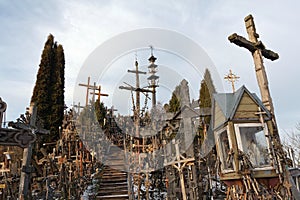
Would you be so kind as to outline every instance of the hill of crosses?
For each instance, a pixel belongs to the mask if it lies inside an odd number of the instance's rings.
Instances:
[[[121,68],[131,81],[123,80],[112,80],[117,84],[116,91],[127,94],[114,101],[127,103],[120,104],[108,103],[107,99],[112,98],[114,92],[106,90],[104,82],[92,82],[90,76],[85,77],[86,82],[77,83],[77,94],[85,100],[65,106],[65,58],[63,46],[55,41],[54,36],[50,34],[45,43],[30,103],[24,114],[14,121],[7,123],[4,116],[9,103],[0,98],[0,199],[39,200],[81,199],[86,200],[104,199],[129,200],[157,199],[182,200],[218,199],[235,200],[248,199],[271,200],[276,199],[285,200],[300,199],[299,190],[299,180],[300,172],[292,149],[285,149],[280,140],[274,109],[263,59],[275,60],[279,58],[278,54],[268,49],[259,39],[255,26],[253,17],[249,15],[244,19],[248,36],[248,39],[235,33],[228,37],[229,42],[248,50],[253,59],[255,72],[260,95],[254,94],[244,85],[236,89],[235,82],[240,78],[230,70],[224,81],[229,81],[233,91],[226,93],[216,90],[210,69],[204,69],[198,77],[197,82],[184,78],[175,83],[169,91],[163,89],[162,79],[167,77],[160,61],[162,54],[154,45],[143,49],[148,55],[148,60],[139,60],[138,49],[129,69]],[[192,95],[191,88],[197,88],[197,94]],[[128,108],[118,107],[127,104]],[[173,79],[170,72],[169,79]]]

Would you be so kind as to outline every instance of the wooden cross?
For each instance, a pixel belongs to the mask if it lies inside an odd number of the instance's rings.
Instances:
[[[181,190],[182,194],[182,198],[183,200],[187,200],[185,187],[184,178],[183,170],[186,165],[191,162],[195,161],[195,159],[193,158],[186,158],[180,154],[178,143],[175,143],[176,157],[176,159],[175,160],[165,164],[165,166],[171,165],[178,170],[180,178]]]
[[[109,109],[108,110],[108,111],[112,118],[113,116],[114,118],[114,111],[119,111],[113,107],[115,106],[113,106]]]
[[[98,100],[100,104],[100,97],[103,96],[108,96],[110,95],[101,93],[101,86],[99,85],[95,90],[99,92],[94,92],[96,91],[89,93],[92,94],[96,95],[99,97],[97,98]]]
[[[80,110],[81,108],[85,108],[85,107],[80,105],[80,102],[78,102],[78,105],[74,105],[74,108],[77,108],[77,112],[79,116]]]
[[[94,85],[95,86],[90,85],[90,77],[88,77],[88,81],[87,84],[81,84],[80,82],[79,86],[82,86],[87,88],[86,97],[86,106],[88,106],[88,100],[89,94],[89,90],[92,89],[94,90],[98,88]]]
[[[264,57],[273,61],[279,58],[278,54],[270,50],[266,49],[262,42],[258,40],[259,36],[256,32],[256,30],[254,22],[252,15],[249,15],[244,19],[249,39],[249,40],[245,39],[244,37],[240,36],[235,33],[231,35],[228,37],[229,41],[241,47],[243,47],[249,50],[252,54],[254,60],[256,75],[262,98],[262,101],[268,110],[273,114],[274,114],[274,110],[272,101],[268,85],[268,82],[266,73],[265,68],[263,64],[263,57]]]
[[[234,84],[240,77],[232,73],[232,71],[230,68],[229,72],[230,73],[223,78],[226,79],[230,82],[231,82],[232,86],[233,93],[235,93],[235,88]]]
[[[139,137],[139,133],[140,119],[140,92],[150,92],[150,90],[145,90],[147,89],[140,88],[139,74],[146,74],[146,72],[140,71],[139,71],[138,67],[138,63],[139,62],[135,61],[135,70],[128,70],[128,73],[134,73],[136,77],[136,87],[130,86],[128,87],[124,86],[120,86],[119,89],[123,89],[133,91],[137,92],[136,93],[136,105],[132,105],[135,107],[134,113],[135,125],[136,129],[135,134],[136,137]]]

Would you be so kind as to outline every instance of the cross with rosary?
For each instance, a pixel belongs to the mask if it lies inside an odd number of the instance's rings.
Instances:
[[[235,93],[235,85],[234,84],[240,77],[232,73],[232,71],[230,68],[229,72],[230,73],[223,78],[226,79],[230,82],[231,82],[232,86],[233,93]]]

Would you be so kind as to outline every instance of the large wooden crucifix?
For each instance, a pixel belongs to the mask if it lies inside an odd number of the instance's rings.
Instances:
[[[271,144],[274,151],[278,152],[276,156],[274,154],[273,156],[278,165],[274,166],[279,173],[279,177],[281,182],[282,182],[281,178],[284,178],[283,183],[284,188],[285,188],[289,194],[290,186],[289,188],[290,180],[289,173],[287,170],[286,155],[282,147],[279,136],[275,117],[274,112],[274,108],[268,85],[268,81],[266,71],[263,62],[263,57],[269,59],[273,61],[279,58],[278,54],[270,50],[266,49],[262,42],[258,40],[259,36],[256,30],[254,22],[252,15],[249,15],[244,19],[249,40],[245,39],[244,37],[240,36],[235,33],[228,37],[229,41],[241,47],[248,49],[252,54],[255,66],[256,75],[258,83],[260,90],[262,101],[265,106],[270,112],[272,116],[272,121],[269,122],[273,125],[270,132],[272,141]]]
[[[244,20],[245,21],[246,29],[248,34],[249,40],[245,39],[244,37],[240,36],[235,33],[231,35],[228,37],[229,41],[241,47],[243,47],[249,50],[252,54],[254,60],[256,75],[262,99],[262,101],[268,110],[274,115],[274,109],[268,85],[268,81],[265,69],[263,62],[263,57],[264,57],[273,61],[279,58],[278,54],[270,50],[266,49],[262,42],[258,40],[259,36],[256,30],[254,22],[252,15],[248,15]]]

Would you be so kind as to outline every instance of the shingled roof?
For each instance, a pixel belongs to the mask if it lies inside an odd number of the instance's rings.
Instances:
[[[261,109],[261,111],[265,112],[268,118],[270,118],[271,114],[263,104],[262,102],[255,93],[251,93],[244,85],[242,87],[238,89],[235,93],[217,93],[213,94],[214,101],[217,103],[221,110],[227,121],[232,120],[235,114],[244,93],[247,93],[250,97]]]

